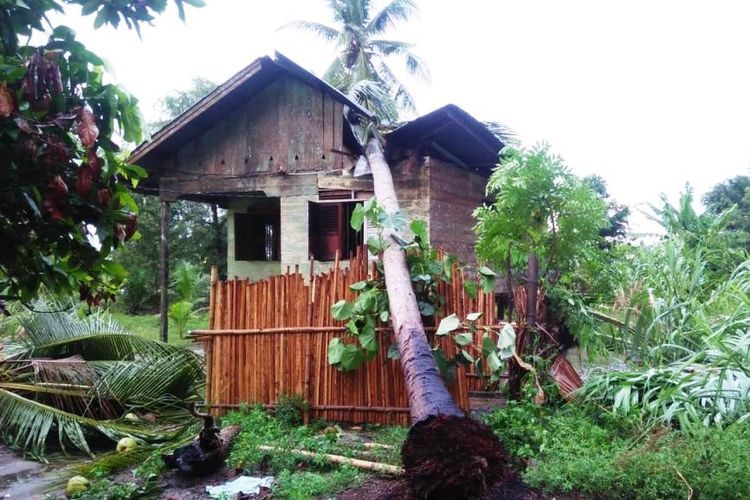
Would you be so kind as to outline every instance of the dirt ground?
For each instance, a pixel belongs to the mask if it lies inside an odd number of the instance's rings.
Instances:
[[[374,478],[365,482],[362,486],[345,491],[337,496],[337,500],[368,500],[372,499],[389,500],[413,500],[403,480],[380,478]],[[515,483],[506,486],[493,488],[483,500],[575,500],[576,497],[547,496],[538,490],[529,487],[521,483]]]

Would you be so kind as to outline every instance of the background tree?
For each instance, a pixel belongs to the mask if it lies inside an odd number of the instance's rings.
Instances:
[[[215,205],[181,200],[172,203],[170,210],[169,232],[172,273],[178,263],[183,262],[197,266],[201,272],[208,273],[212,265],[218,265],[220,275],[226,274],[226,248],[227,242],[225,213]],[[155,310],[158,306],[160,247],[160,210],[158,198],[150,195],[135,194],[134,198],[140,212],[139,218],[141,238],[117,249],[114,260],[128,270],[129,274],[124,283],[122,301],[126,312],[133,314]],[[172,95],[162,98],[159,103],[162,114],[161,120],[149,124],[147,128],[154,133],[185,111],[216,87],[214,83],[201,78],[196,78],[189,89],[175,91]]]
[[[615,243],[622,242],[626,239],[628,232],[628,219],[630,215],[630,208],[626,205],[620,204],[615,200],[611,198],[607,190],[606,182],[600,175],[591,175],[583,178],[584,183],[594,191],[602,200],[606,205],[608,223],[600,229],[600,234],[604,240],[605,246],[610,246]]]
[[[727,222],[727,230],[735,233],[735,244],[743,246],[746,250],[750,248],[750,176],[736,176],[715,186],[705,194],[702,200],[708,213],[716,215],[736,207],[734,212]]]
[[[120,21],[137,30],[141,22],[150,22],[167,7],[164,0],[147,0],[112,2],[101,0],[31,0],[24,2],[1,2],[0,7],[0,239],[0,300],[16,299],[28,303],[42,284],[50,291],[60,293],[79,292],[81,297],[94,303],[115,293],[125,273],[121,267],[106,257],[112,250],[136,233],[135,203],[130,195],[128,183],[136,184],[144,171],[126,163],[113,139],[116,133],[126,141],[137,142],[141,136],[141,124],[135,99],[114,85],[104,83],[102,60],[75,39],[75,32],[64,26],[50,26],[47,14],[53,11],[63,12],[63,5],[81,5],[83,15],[96,14],[94,24],[118,26]],[[40,46],[29,45],[35,31],[49,35],[47,43]],[[174,0],[183,17],[183,2],[193,5],[201,4],[201,0]],[[98,244],[92,241],[95,233]]]
[[[412,51],[412,44],[381,37],[399,21],[409,21],[417,12],[416,4],[411,0],[391,0],[379,12],[372,12],[371,0],[342,0],[327,2],[337,24],[333,27],[310,21],[295,21],[284,26],[314,33],[328,41],[335,43],[339,52],[322,78],[351,97],[386,122],[397,121],[399,108],[409,111],[415,110],[413,97],[391,69],[388,61],[394,57],[402,57],[408,72],[425,80],[430,78],[425,64]]]

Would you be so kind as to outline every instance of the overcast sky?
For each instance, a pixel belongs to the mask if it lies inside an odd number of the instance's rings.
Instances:
[[[687,181],[691,183],[699,196],[716,183],[750,170],[750,2],[635,1],[619,2],[585,1],[542,1],[422,0],[418,19],[393,29],[389,38],[412,42],[432,73],[430,85],[408,80],[420,114],[452,102],[480,119],[501,121],[513,130],[525,146],[546,140],[578,175],[599,174],[607,181],[610,194],[636,208],[657,200],[660,192],[674,199]],[[317,74],[321,74],[334,55],[333,49],[313,36],[276,28],[294,19],[331,22],[322,0],[206,0],[206,8],[187,10],[187,23],[181,23],[173,11],[157,19],[154,27],[144,27],[142,40],[129,30],[91,29],[92,18],[81,20],[70,14],[63,21],[76,29],[82,41],[112,64],[115,80],[141,100],[146,119],[156,119],[156,100],[176,89],[185,89],[193,77],[203,77],[220,83],[258,57],[278,50]]]

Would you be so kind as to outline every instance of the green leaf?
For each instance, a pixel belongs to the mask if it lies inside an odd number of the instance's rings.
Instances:
[[[332,365],[337,365],[341,363],[342,358],[344,350],[344,345],[339,338],[334,338],[329,342],[328,351],[328,363]]]
[[[491,372],[496,372],[502,368],[503,364],[496,352],[492,351],[487,357],[487,362]]]
[[[365,216],[365,210],[362,204],[357,204],[354,209],[352,213],[350,224],[352,228],[356,231],[360,231],[362,228]]]
[[[464,284],[464,289],[467,295],[472,299],[476,299],[477,297],[477,288],[476,284],[472,281],[465,281]]]
[[[373,329],[369,329],[366,327],[363,331],[358,337],[359,342],[362,348],[368,351],[372,352],[376,352],[378,349],[378,345],[376,335],[376,331]]]
[[[481,312],[472,312],[474,313],[469,313],[466,318],[468,322],[469,321],[476,321],[481,317],[483,313]]]
[[[461,326],[461,322],[455,314],[451,314],[451,315],[444,318],[441,321],[435,334],[438,336],[446,335],[455,330]]]
[[[383,241],[379,237],[371,235],[368,238],[366,243],[368,248],[369,252],[374,255],[378,255],[385,250],[385,246]]]
[[[368,286],[369,282],[367,280],[363,280],[353,284],[348,288],[353,291],[357,291],[362,290]]]
[[[463,349],[460,352],[460,353],[464,360],[468,363],[473,363],[475,362],[475,358],[467,351]]]
[[[428,229],[426,221],[419,219],[413,219],[410,224],[410,228],[414,235],[416,240],[417,238],[420,243],[425,245],[429,245],[429,236]]]
[[[482,266],[478,271],[480,275],[492,278],[496,277],[496,273],[488,267],[486,266]]]
[[[485,356],[489,356],[489,354],[495,352],[496,348],[496,345],[491,336],[485,333],[482,340],[482,354]]]
[[[384,310],[380,312],[379,317],[380,321],[384,323],[386,323],[389,321],[390,315],[389,311],[388,310]]]
[[[500,333],[497,343],[498,353],[501,359],[506,359],[512,357],[515,351],[516,335],[514,328],[509,324],[505,324]]]
[[[346,344],[343,349],[340,366],[343,371],[351,371],[361,366],[365,359],[364,355],[360,349],[354,344]]]
[[[345,300],[341,300],[332,305],[331,310],[333,318],[337,320],[345,320],[349,319],[352,315],[354,304]]]
[[[457,334],[453,337],[455,343],[461,346],[465,346],[471,344],[473,340],[473,335],[469,332],[465,332]]]

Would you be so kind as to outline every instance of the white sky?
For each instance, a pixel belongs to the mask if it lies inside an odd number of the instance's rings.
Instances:
[[[419,19],[393,29],[390,38],[412,42],[432,73],[430,85],[408,80],[420,114],[452,102],[480,119],[501,121],[515,131],[525,146],[545,139],[578,175],[599,174],[607,181],[609,191],[616,199],[638,209],[644,202],[655,202],[662,191],[674,199],[687,181],[693,185],[699,197],[716,182],[750,171],[750,3],[735,1],[543,1],[421,0]],[[61,21],[75,28],[86,45],[112,64],[117,82],[139,98],[147,120],[156,118],[155,101],[174,90],[187,88],[192,77],[203,77],[220,83],[256,58],[276,49],[317,74],[322,74],[335,51],[312,35],[275,30],[288,21],[300,19],[330,22],[323,0],[208,0],[205,9],[187,9],[187,24],[182,24],[173,11],[157,19],[154,27],[144,27],[142,40],[124,28],[91,30],[92,18],[81,20],[70,14]]]

